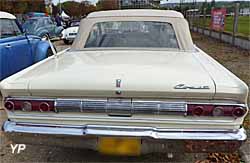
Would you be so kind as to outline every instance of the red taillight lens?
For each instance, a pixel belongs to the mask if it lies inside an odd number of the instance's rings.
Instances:
[[[5,108],[9,110],[14,110],[14,103],[11,101],[6,101],[4,105]]]
[[[243,107],[235,105],[222,105],[204,104],[188,104],[187,115],[196,116],[232,116],[237,118],[240,117],[244,116],[246,112],[247,111],[245,107]]]
[[[192,104],[188,104],[188,111],[187,115],[202,116],[208,116],[210,115],[213,108],[213,106],[211,105],[204,105]]]
[[[50,109],[50,105],[46,102],[42,102],[39,106],[39,110],[42,112],[49,111]]]
[[[232,115],[235,117],[242,117],[246,112],[246,110],[242,107],[235,107],[232,112]]]
[[[54,101],[50,100],[52,101],[32,100],[8,100],[8,98],[5,102],[5,108],[12,111],[18,110],[27,111],[39,111],[44,112],[51,111],[55,111],[54,102]]]
[[[202,106],[198,106],[196,107],[192,110],[192,114],[197,116],[201,116],[203,113],[204,108]]]

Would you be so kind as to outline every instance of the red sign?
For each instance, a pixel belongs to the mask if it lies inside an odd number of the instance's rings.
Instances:
[[[225,22],[226,14],[226,8],[221,8],[223,9],[215,9],[211,10],[211,22],[210,27],[215,30],[224,31]]]

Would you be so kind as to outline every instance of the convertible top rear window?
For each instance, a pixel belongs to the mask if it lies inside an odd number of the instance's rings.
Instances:
[[[171,24],[166,22],[141,21],[112,21],[108,22],[102,22],[96,23],[93,27],[87,40],[84,48],[110,48],[114,47],[139,48],[179,48],[174,30]]]
[[[0,38],[5,38],[10,37],[17,36],[21,34],[22,34],[21,31],[15,21],[17,20],[9,19],[0,19]]]

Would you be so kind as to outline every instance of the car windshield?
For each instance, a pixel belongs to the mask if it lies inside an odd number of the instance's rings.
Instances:
[[[171,24],[166,22],[136,21],[114,21],[110,22],[104,22],[96,23],[93,27],[85,44],[85,48],[101,48],[105,47],[110,48],[114,47],[139,48],[179,48],[174,30]]]
[[[16,21],[11,19],[0,19],[0,38],[5,38],[10,37],[17,36],[21,34],[22,34],[21,31],[16,23]]]

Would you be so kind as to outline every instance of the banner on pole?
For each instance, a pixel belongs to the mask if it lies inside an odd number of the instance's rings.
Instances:
[[[211,19],[210,28],[216,30],[220,31],[224,31],[225,24],[226,14],[226,8],[222,8],[220,9],[212,9],[211,12]]]

